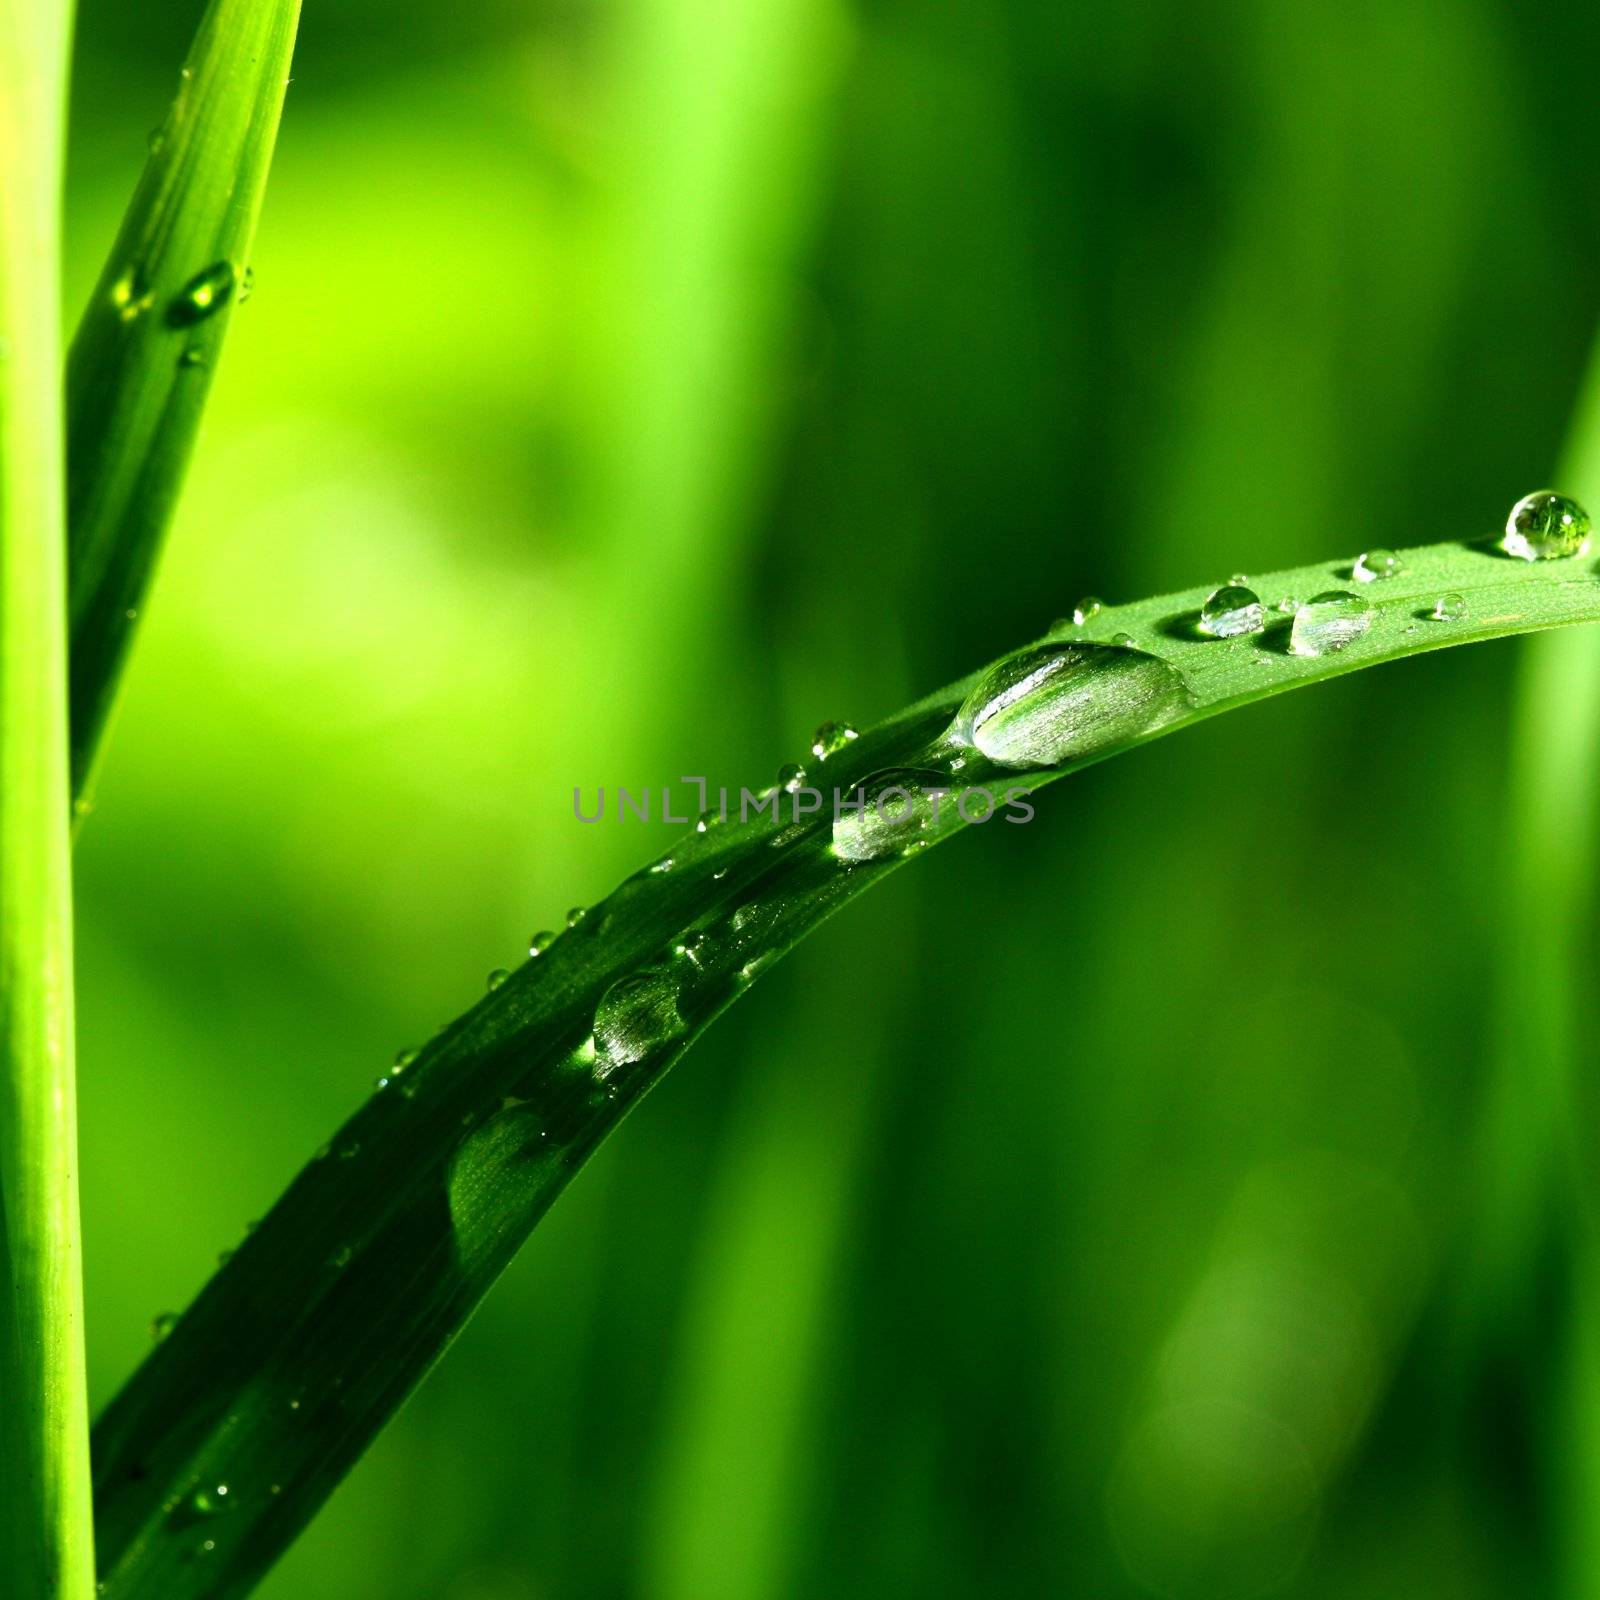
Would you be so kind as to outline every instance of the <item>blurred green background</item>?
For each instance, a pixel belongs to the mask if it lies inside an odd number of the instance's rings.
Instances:
[[[311,0],[257,254],[79,855],[85,1196],[92,1383],[104,1401],[143,1355],[153,1315],[181,1307],[394,1056],[475,1000],[489,971],[652,854],[672,829],[575,825],[572,786],[767,779],[828,716],[866,723],[1037,633],[1087,591],[1121,599],[1355,550],[1491,532],[1515,497],[1551,477],[1600,309],[1600,121],[1584,109],[1600,22],[1579,0],[873,0]],[[1501,1597],[1576,1594],[1569,1550],[1600,1527],[1600,1485],[1573,1475],[1566,1440],[1600,1399],[1563,1379],[1564,1268],[1539,1228],[1511,1241],[1515,1281],[1473,1271],[1494,1130],[1492,979],[1509,962],[1501,897],[1513,646],[1438,655],[1228,717],[1053,789],[1030,828],[978,831],[908,870],[816,936],[741,1005],[576,1181],[448,1358],[266,1585],[271,1600],[767,1600],[823,1596]],[[71,302],[82,303],[171,90],[201,0],[82,0],[70,204]]]

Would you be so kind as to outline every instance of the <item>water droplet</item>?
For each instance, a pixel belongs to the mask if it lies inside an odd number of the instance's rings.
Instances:
[[[174,1313],[162,1313],[153,1318],[150,1327],[150,1335],[153,1342],[161,1342],[174,1330],[180,1318]]]
[[[1133,636],[1125,632],[1120,632],[1113,635],[1109,642],[1116,646],[1126,648],[1135,646],[1136,642]],[[956,763],[952,763],[953,768]]]
[[[153,304],[153,293],[147,286],[142,269],[136,266],[127,269],[113,284],[110,297],[113,306],[124,323],[132,323]]]
[[[147,136],[147,149],[149,154],[153,155],[159,153],[165,142],[165,126],[161,125],[152,129]]]
[[[529,958],[536,958],[544,953],[554,941],[556,936],[551,930],[540,930],[531,936],[529,942]]]
[[[247,266],[245,270],[239,287],[238,302],[242,304],[248,301],[252,296],[255,288],[255,274],[253,266]]]
[[[595,1011],[594,1036],[597,1052],[596,1077],[606,1078],[620,1065],[642,1061],[662,1045],[683,1034],[686,1025],[678,1009],[677,980],[667,968],[650,968],[622,978],[607,990]]]
[[[1193,704],[1184,678],[1168,662],[1139,650],[1102,644],[1069,643],[1036,647],[996,664],[967,696],[946,737],[948,742],[973,746],[999,766],[1023,768],[1049,766],[1085,759],[1179,719]]]
[[[566,919],[566,925],[569,930],[575,929],[587,914],[587,908],[583,906],[575,906],[568,911]]]
[[[361,1146],[359,1142],[353,1140],[340,1146],[337,1151],[338,1160],[346,1161],[353,1160],[360,1154]]]
[[[805,785],[806,775],[804,768],[797,763],[789,763],[780,768],[778,779],[779,786],[786,793],[795,794]]]
[[[173,301],[167,312],[168,322],[177,327],[191,326],[207,319],[225,306],[235,288],[235,270],[231,262],[224,260],[213,264],[194,276]]]
[[[202,368],[206,366],[206,357],[204,349],[199,346],[190,346],[185,349],[180,357],[179,365],[183,368],[190,369]]]
[[[1360,555],[1353,565],[1352,574],[1355,579],[1362,582],[1380,581],[1398,576],[1405,571],[1404,563],[1395,553],[1386,549],[1376,548]]]
[[[1297,609],[1291,629],[1290,648],[1293,654],[1304,656],[1320,656],[1341,651],[1367,632],[1376,618],[1376,610],[1369,602],[1350,592],[1335,590],[1317,595]]]
[[[1285,615],[1291,615],[1298,609],[1299,603],[1297,598],[1289,594],[1280,598],[1276,605],[1276,610]]]
[[[1236,586],[1248,586],[1250,580],[1247,574],[1237,572],[1230,575],[1229,580],[1229,584]]]
[[[401,1073],[416,1060],[418,1052],[414,1049],[407,1048],[398,1051],[394,1058],[393,1067],[395,1075]]]
[[[1214,591],[1202,605],[1199,621],[1200,631],[1211,637],[1224,639],[1261,632],[1264,625],[1263,606],[1257,594],[1249,588],[1238,584],[1230,584]]]
[[[487,976],[486,983],[487,989],[491,992],[498,989],[507,981],[510,976],[509,970],[501,966],[490,971]]]
[[[204,1516],[220,1515],[231,1508],[229,1485],[222,1483],[209,1488],[198,1489],[191,1497],[190,1506],[197,1515]]]
[[[714,956],[717,947],[712,935],[705,930],[693,930],[686,934],[677,947],[677,952],[687,959],[696,967],[702,969],[706,968]]]
[[[1589,549],[1592,524],[1589,514],[1577,501],[1550,490],[1541,490],[1528,495],[1518,501],[1509,514],[1502,547],[1508,555],[1527,561],[1570,558],[1584,555]]]
[[[821,762],[839,753],[858,737],[857,730],[847,722],[830,722],[821,724],[814,734],[811,745],[812,755]]]
[[[959,819],[954,796],[939,775],[912,769],[889,769],[867,778],[857,789],[843,796],[832,827],[832,847],[836,856],[849,862],[866,862],[908,852],[931,843],[933,834],[954,828]]]
[[[649,873],[657,875],[668,873],[674,869],[675,863],[675,858],[669,854],[660,858],[649,866]]]
[[[1084,626],[1103,610],[1103,602],[1096,596],[1086,596],[1077,603],[1072,614],[1072,621],[1075,626]]]
[[[329,1265],[335,1269],[341,1270],[348,1266],[353,1258],[353,1249],[349,1246],[340,1246],[329,1259]]]
[[[199,1542],[196,1546],[196,1553],[202,1555],[208,1555],[214,1552],[216,1548],[216,1543],[214,1539],[208,1538]]]
[[[1454,622],[1464,620],[1468,614],[1468,606],[1464,596],[1458,593],[1450,592],[1437,597],[1429,614],[1429,620],[1444,622]]]

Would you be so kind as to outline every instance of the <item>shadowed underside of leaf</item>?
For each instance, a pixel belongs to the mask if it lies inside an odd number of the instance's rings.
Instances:
[[[304,1171],[109,1408],[95,1433],[98,1533],[107,1594],[117,1598],[243,1595],[300,1529],[435,1360],[571,1176],[711,1020],[812,927],[914,853],[963,826],[957,795],[1029,789],[1190,722],[1297,686],[1436,648],[1600,618],[1600,584],[1586,559],[1525,566],[1487,549],[1450,543],[1404,552],[1404,573],[1364,586],[1345,563],[1302,568],[1260,579],[1264,595],[1306,597],[1343,584],[1360,591],[1366,626],[1335,652],[1293,654],[1287,614],[1271,614],[1265,631],[1224,640],[1201,637],[1196,625],[1203,590],[1106,610],[926,700],[841,748],[810,775],[818,789],[906,790],[881,828],[830,814],[712,823],[633,878],[401,1068]],[[926,790],[954,790],[932,816]]]
[[[248,291],[250,252],[277,132],[300,11],[300,0],[213,0],[200,27],[167,119],[154,137],[147,167],[74,340],[68,363],[68,518],[70,533],[72,771],[74,794],[84,794],[136,623],[190,455],[232,311]]]

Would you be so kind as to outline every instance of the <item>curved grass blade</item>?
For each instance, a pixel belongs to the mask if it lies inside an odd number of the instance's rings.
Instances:
[[[0,1197],[8,1283],[0,1318],[0,1569],[7,1594],[87,1600],[94,1586],[74,1080],[71,881],[68,830],[68,739],[63,428],[60,388],[60,214],[70,10],[64,0],[0,5],[0,846]]]
[[[232,312],[248,291],[250,253],[281,113],[300,10],[299,0],[212,0],[198,31],[177,94],[71,347],[68,365],[68,524],[70,528],[72,769],[74,794],[84,795],[160,546],[181,486]]]
[[[628,882],[399,1069],[299,1177],[115,1400],[95,1430],[98,1527],[107,1594],[117,1600],[243,1595],[267,1569],[450,1342],[485,1291],[578,1168],[712,1020],[810,929],[912,855],[964,826],[953,795],[933,819],[927,792],[906,812],[898,797],[871,823],[852,813],[712,822]],[[1196,624],[1204,590],[1106,610],[918,704],[838,750],[813,774],[830,789],[930,788],[1027,792],[1062,775],[1207,716],[1328,677],[1450,645],[1600,619],[1600,583],[1586,561],[1523,565],[1483,548],[1448,543],[1402,553],[1405,571],[1369,585],[1351,581],[1349,563],[1301,568],[1260,580],[1268,595],[1312,596],[1343,582],[1360,591],[1369,619],[1336,652],[1293,654],[1285,616],[1259,634],[1221,640],[1201,637]]]

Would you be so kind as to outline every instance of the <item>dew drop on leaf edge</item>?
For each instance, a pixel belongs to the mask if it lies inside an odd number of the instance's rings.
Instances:
[[[1508,516],[1502,546],[1503,550],[1514,558],[1529,561],[1574,558],[1588,553],[1593,523],[1584,507],[1575,500],[1552,490],[1545,489],[1526,495],[1513,506]]]
[[[192,277],[174,300],[167,313],[168,321],[175,327],[191,326],[207,319],[225,306],[235,290],[236,274],[232,261],[222,260],[211,265]]]

